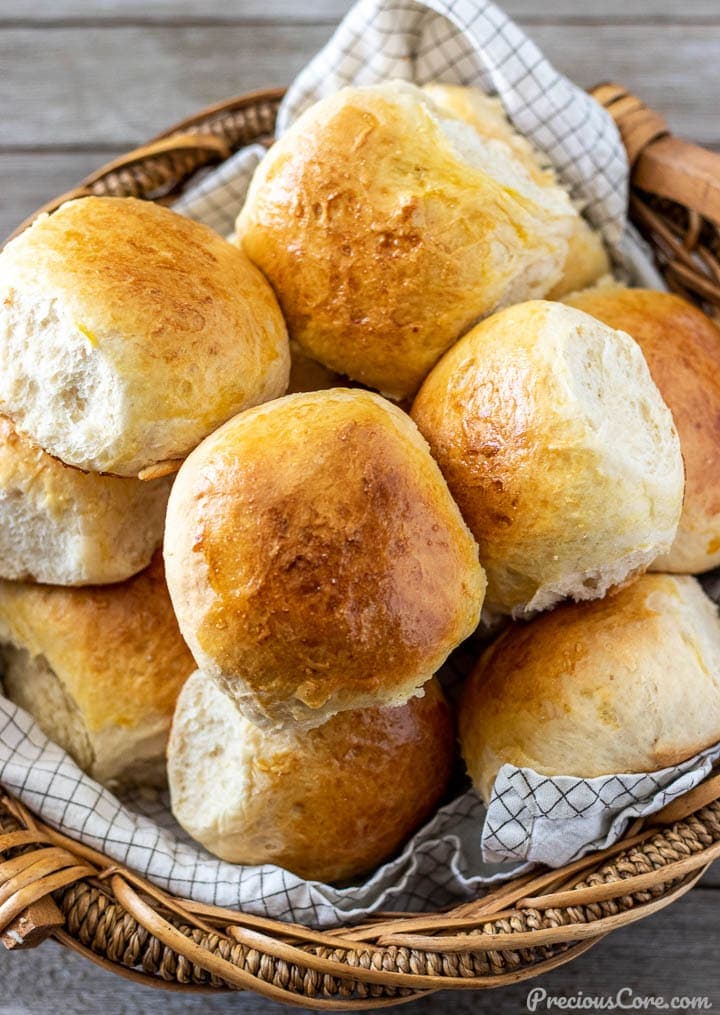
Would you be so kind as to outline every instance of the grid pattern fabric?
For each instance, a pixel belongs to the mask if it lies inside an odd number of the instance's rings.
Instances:
[[[530,769],[504,765],[496,777],[482,832],[483,857],[488,863],[521,859],[554,867],[562,866],[591,851],[611,845],[621,837],[634,818],[655,813],[675,798],[688,792],[706,777],[720,756],[720,745],[716,745],[682,764],[651,773],[621,774],[588,779],[566,776],[549,778]]]

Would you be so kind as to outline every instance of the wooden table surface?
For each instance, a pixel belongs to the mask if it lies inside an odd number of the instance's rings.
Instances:
[[[343,0],[0,0],[0,235],[5,235],[28,213],[102,163],[131,148],[183,116],[224,97],[260,86],[286,84],[325,40],[350,3]],[[507,0],[504,6],[529,32],[557,66],[584,87],[608,78],[622,82],[664,113],[675,132],[720,149],[720,0]],[[716,867],[690,895],[658,915],[609,937],[574,963],[533,982],[552,995],[614,995],[625,987],[635,996],[704,996],[720,1008],[720,964],[716,955],[720,927],[720,872]],[[0,949],[0,1015],[127,1013],[280,1013],[279,1006],[243,995],[188,996],[154,991],[121,981],[49,943],[36,952],[9,954]],[[521,1012],[531,985],[523,984],[479,995],[441,994],[424,1000],[413,1009],[419,1013]],[[663,1010],[650,1002],[645,1011]]]

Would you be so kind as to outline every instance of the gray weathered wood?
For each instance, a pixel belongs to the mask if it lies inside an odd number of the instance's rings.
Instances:
[[[89,150],[75,153],[52,152],[44,153],[0,154],[0,242],[25,218],[48,201],[73,187],[83,178],[112,157],[110,153]]]
[[[351,0],[314,0],[311,7],[296,0],[245,0],[231,4],[224,0],[62,0],[35,0],[29,5],[26,0],[3,0],[0,4],[0,20],[22,20],[28,22],[53,22],[63,19],[160,21],[164,22],[220,20],[224,22],[281,19],[318,22],[322,20],[335,20],[342,16],[351,5]],[[666,20],[674,23],[694,20],[715,21],[720,20],[717,0],[688,0],[684,4],[673,0],[605,0],[601,3],[580,3],[574,0],[506,0],[501,6],[513,17],[528,22],[565,18],[573,20],[603,22],[614,20],[639,22]]]
[[[0,31],[0,103],[4,120],[0,147],[65,145],[130,147],[179,118],[208,103],[251,88],[286,83],[328,38],[329,27],[299,24],[294,26],[174,27],[61,28],[44,30],[40,49],[36,29],[13,28]],[[678,132],[705,143],[720,143],[720,123],[716,116],[718,94],[717,57],[720,53],[720,28],[685,26],[680,34],[673,26],[566,26],[544,25],[534,26],[533,37],[560,69],[586,87],[601,79],[617,79],[642,94],[645,100],[661,109]]]
[[[531,36],[556,67],[579,85],[589,87],[601,81],[614,80],[633,90],[649,105],[662,113],[674,131],[699,143],[716,147],[720,141],[720,124],[716,115],[720,93],[720,81],[717,70],[720,53],[720,27],[629,26],[563,26],[538,25],[532,28]]]
[[[631,988],[635,997],[662,995],[667,1001],[676,996],[707,996],[716,1010],[720,1004],[720,988],[716,944],[720,930],[719,893],[698,889],[654,917],[612,934],[574,962],[532,982],[481,993],[440,993],[419,1001],[411,1006],[385,1009],[391,1015],[479,1015],[517,1015],[526,1010],[525,1001],[531,987],[542,987],[553,995],[615,995],[623,988]],[[64,1015],[96,1015],[100,1013],[150,1015],[282,1015],[290,1010],[250,995],[177,995],[125,983],[49,942],[33,953],[0,954],[0,1013],[26,1013],[32,1015],[63,1011]],[[653,1012],[660,1010],[652,1006],[642,1010]]]
[[[703,887],[708,888],[720,888],[720,861],[713,864],[703,878]]]
[[[15,145],[69,145],[130,147],[209,103],[250,89],[287,82],[328,38],[328,27],[298,25],[279,27],[255,27],[173,28],[55,29],[43,31],[40,51],[37,31],[30,29],[6,29],[0,32],[0,108],[4,109],[0,148]]]

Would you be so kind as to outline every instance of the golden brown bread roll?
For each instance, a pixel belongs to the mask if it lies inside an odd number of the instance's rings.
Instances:
[[[165,781],[164,752],[175,702],[181,687],[195,666],[178,630],[165,583],[160,553],[146,570],[119,585],[74,589],[0,581],[0,635],[4,691],[8,698],[32,714],[48,737],[67,750],[84,770],[103,783],[162,785]]]
[[[575,293],[568,302],[612,327],[628,332],[640,344],[653,378],[672,413],[679,433],[686,473],[685,499],[677,535],[669,552],[661,556],[653,566],[655,570],[685,573],[699,573],[720,565],[720,328],[698,309],[674,294],[638,289],[613,290]]]
[[[423,89],[438,106],[474,127],[484,139],[506,144],[534,181],[541,186],[556,186],[558,181],[547,157],[532,146],[528,140],[515,131],[506,116],[500,100],[486,95],[477,89],[463,86],[430,83]],[[591,285],[610,272],[610,263],[599,233],[578,213],[574,218],[561,277],[551,289],[544,294],[549,299],[557,299],[566,294]]]
[[[423,439],[407,415],[379,396],[362,390],[334,389],[290,396],[239,415],[206,439],[181,467],[172,490],[166,522],[165,551],[168,584],[180,627],[201,669],[218,680],[246,717],[261,726],[318,726],[336,712],[380,704],[402,704],[435,673],[450,651],[477,626],[486,582],[474,542]]]
[[[559,280],[576,212],[560,186],[538,186],[506,146],[494,149],[463,121],[445,116],[417,86],[395,81],[362,88],[347,88],[313,106],[275,144],[256,171],[236,230],[246,252],[268,277],[284,311],[290,333],[311,357],[333,369],[399,400],[413,394],[435,361],[472,323],[498,306],[545,293]]]
[[[147,482],[134,478],[124,478],[84,472],[65,465],[16,432],[8,418],[0,416],[0,579],[29,580],[58,585],[102,584],[122,581],[146,567],[162,539],[166,506],[172,479],[167,477]]]
[[[564,605],[525,624],[514,624],[486,651],[466,686],[459,714],[461,747],[470,775],[487,802],[496,776],[503,763],[532,768],[540,774],[584,777],[653,771],[679,763],[720,740],[720,623],[717,610],[694,578],[652,574],[600,602]]]
[[[433,811],[446,791],[456,749],[451,713],[436,680],[426,683],[423,697],[413,697],[403,706],[348,711],[309,731],[267,732],[246,721],[212,680],[197,671],[188,681],[179,698],[168,749],[168,772],[173,813],[184,829],[214,854],[230,862],[254,865],[276,863],[309,880],[343,881],[372,870],[395,851]]]
[[[87,197],[67,203],[49,217],[44,215],[0,252],[0,408],[19,430],[65,463],[85,469],[132,477],[157,462],[184,457],[203,437],[235,413],[283,393],[288,381],[289,359],[286,331],[279,307],[268,284],[240,251],[206,227],[152,203],[132,199]]]
[[[673,542],[682,504],[684,476],[678,436],[670,414],[650,376],[639,346],[629,337],[568,306],[546,301],[533,301],[504,310],[481,323],[452,348],[428,376],[412,407],[412,416],[426,439],[477,542],[488,578],[487,605],[490,611],[518,615],[549,608],[563,598],[586,599],[597,597],[648,567]]]

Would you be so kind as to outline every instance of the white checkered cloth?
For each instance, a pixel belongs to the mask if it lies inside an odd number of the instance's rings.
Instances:
[[[82,773],[65,753],[46,739],[31,717],[0,696],[0,783],[48,822],[176,894],[205,902],[320,926],[342,924],[379,909],[431,910],[477,896],[487,883],[526,870],[531,860],[558,864],[620,837],[632,815],[652,812],[701,779],[710,765],[708,753],[672,771],[649,776],[620,776],[602,780],[546,779],[526,770],[503,768],[481,840],[485,812],[475,793],[466,791],[442,809],[396,857],[363,883],[343,890],[303,880],[274,866],[243,867],[218,861],[188,839],[173,821],[165,795],[144,791],[122,801]],[[494,4],[477,0],[360,0],[326,46],[293,83],[279,115],[281,131],[311,102],[349,83],[369,83],[393,77],[424,83],[433,80],[474,85],[499,95],[514,125],[550,156],[560,176],[602,233],[615,259],[639,284],[662,286],[644,247],[625,222],[628,172],[624,151],[611,117],[588,96],[555,71],[529,39]],[[175,207],[225,234],[231,232],[252,174],[264,152],[257,144],[241,152],[186,191]],[[452,683],[468,673],[468,652],[460,649],[443,675]]]
[[[495,781],[482,832],[483,857],[490,863],[521,859],[554,867],[565,864],[590,851],[611,845],[619,839],[632,819],[654,813],[677,797],[683,795],[700,783],[720,757],[720,745],[716,745],[683,764],[651,773],[621,774],[588,779],[567,776],[548,778],[528,768],[517,768],[508,764],[501,768]]]

